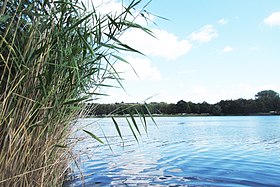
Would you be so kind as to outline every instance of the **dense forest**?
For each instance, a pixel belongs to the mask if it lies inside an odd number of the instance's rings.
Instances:
[[[261,114],[265,115],[270,114],[280,114],[280,98],[278,93],[272,90],[265,90],[257,93],[254,99],[242,99],[242,98],[234,100],[222,100],[219,102],[214,104],[210,104],[206,102],[199,103],[187,102],[183,100],[178,101],[175,105],[175,103],[155,102],[141,104],[137,103],[126,103],[102,104],[93,104],[95,103],[88,104],[88,107],[91,108],[89,115],[101,116],[110,115],[121,115],[142,113],[146,114],[161,115],[252,115]]]

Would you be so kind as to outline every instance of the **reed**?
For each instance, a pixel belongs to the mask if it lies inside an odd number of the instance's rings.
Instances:
[[[0,172],[0,186],[62,186],[64,174],[67,168],[67,164],[71,156],[71,143],[68,139],[75,120],[87,112],[82,103],[103,94],[101,88],[113,86],[106,84],[106,80],[113,80],[121,85],[121,80],[114,68],[114,63],[119,60],[126,61],[120,55],[122,51],[139,52],[119,41],[118,37],[129,28],[136,28],[148,33],[150,31],[134,22],[133,11],[140,4],[141,0],[133,1],[119,13],[103,15],[97,12],[93,5],[89,6],[78,0],[47,1],[43,0],[4,0],[0,5]],[[142,12],[138,12],[140,16],[145,16]]]

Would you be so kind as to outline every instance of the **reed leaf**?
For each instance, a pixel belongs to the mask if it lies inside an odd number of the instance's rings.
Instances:
[[[134,131],[134,130],[130,122],[126,116],[126,120],[130,128],[131,132],[132,132],[135,139],[139,144],[139,142],[135,132]]]
[[[123,138],[118,124],[114,118],[113,116],[112,119],[116,129],[119,136],[122,140],[123,142]]]
[[[96,140],[101,143],[104,144],[104,142],[102,140],[92,133],[86,130],[82,130]]]
[[[141,137],[141,133],[139,129],[135,119],[132,113],[129,114],[134,126]]]

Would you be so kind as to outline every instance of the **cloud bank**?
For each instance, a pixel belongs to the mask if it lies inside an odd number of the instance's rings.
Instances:
[[[218,23],[222,25],[226,25],[229,21],[230,20],[226,19],[223,18],[219,20]]]
[[[189,52],[192,47],[192,44],[187,40],[182,40],[180,39],[175,35],[167,31],[159,29],[153,29],[151,30],[153,33],[155,37],[152,36],[140,30],[136,29],[132,29],[124,34],[121,38],[122,41],[130,46],[131,46],[147,55],[155,56],[165,58],[169,60],[173,60]]]
[[[223,53],[227,53],[233,51],[234,50],[233,47],[229,46],[225,46],[223,50],[222,51]]]
[[[119,71],[120,76],[126,80],[144,80],[157,81],[161,79],[161,75],[158,69],[152,65],[151,61],[147,59],[132,57],[133,56],[129,56],[125,59],[129,62],[129,64],[124,62],[119,62],[113,67],[115,68],[118,73]]]
[[[273,13],[269,16],[263,20],[264,23],[270,26],[280,26],[280,12],[275,12]]]
[[[216,30],[215,30],[213,25],[205,25],[205,26],[201,28],[198,32],[194,32],[191,34],[189,38],[193,41],[197,41],[201,43],[205,43],[209,42],[213,39],[219,36],[218,35],[218,34]]]

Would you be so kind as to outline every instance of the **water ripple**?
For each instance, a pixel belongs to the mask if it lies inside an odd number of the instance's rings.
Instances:
[[[86,147],[81,153],[79,160],[80,166],[84,176],[85,186],[200,186],[279,186],[280,166],[280,118],[242,117],[226,118],[220,117],[205,118],[168,118],[160,119],[162,123],[162,127],[153,129],[151,126],[149,137],[143,136],[138,144],[128,130],[124,133],[125,145],[123,148],[121,141],[118,137],[113,135],[108,138],[113,151],[112,153],[107,145],[101,145],[95,142],[87,140],[76,148]],[[69,176],[70,180],[64,186],[82,186],[82,181],[78,169],[72,164],[73,172]],[[91,121],[87,118],[87,122]],[[112,132],[110,128],[108,132]]]

